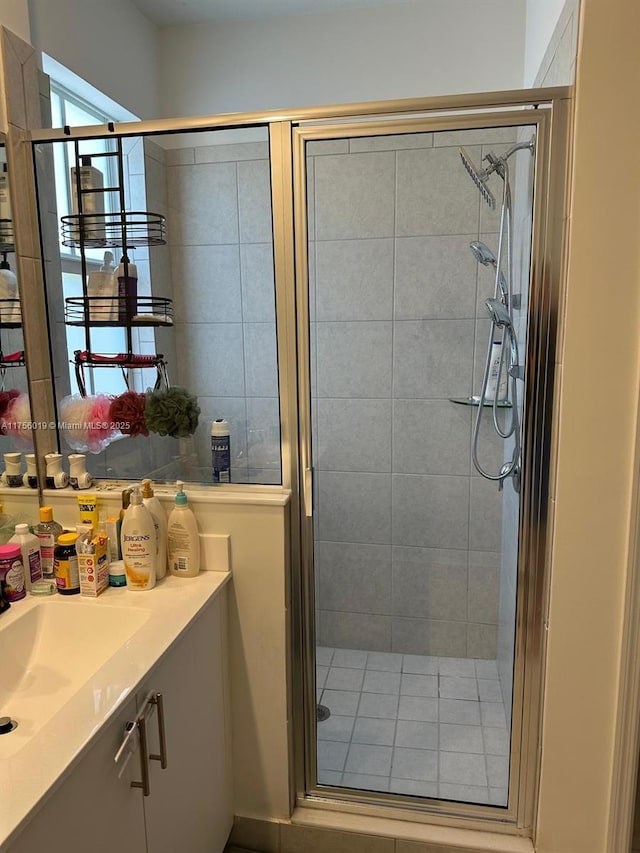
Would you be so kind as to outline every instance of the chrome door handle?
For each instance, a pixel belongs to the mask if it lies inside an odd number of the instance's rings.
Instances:
[[[150,795],[150,785],[148,761],[148,749],[146,727],[146,719],[143,713],[136,720],[140,743],[140,766],[142,781],[131,781],[130,786],[136,788],[141,788],[145,797]]]
[[[157,712],[158,729],[160,754],[150,754],[148,758],[160,761],[161,769],[167,769],[167,754],[166,743],[165,722],[163,696],[159,691],[151,695],[146,702],[156,706]]]

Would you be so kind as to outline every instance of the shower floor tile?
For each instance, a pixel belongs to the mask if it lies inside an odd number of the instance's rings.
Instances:
[[[318,783],[332,786],[502,806],[507,806],[509,738],[496,661],[398,654],[320,647],[317,651],[317,694],[319,703],[329,708],[331,715],[327,720],[317,723]]]

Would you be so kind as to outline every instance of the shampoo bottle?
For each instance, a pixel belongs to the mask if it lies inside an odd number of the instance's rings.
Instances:
[[[148,590],[154,587],[156,582],[156,531],[153,518],[148,509],[144,506],[139,488],[135,487],[131,493],[129,506],[124,515],[121,530],[121,550],[124,563],[128,589],[136,591]]]
[[[183,490],[183,482],[177,481],[178,492],[175,496],[175,506],[168,518],[168,534],[167,538],[168,546],[169,570],[171,574],[181,577],[194,577],[198,575],[200,567],[200,547],[197,523],[194,515],[188,504],[187,496]]]
[[[142,482],[142,493],[143,503],[149,511],[153,517],[156,530],[157,540],[156,578],[159,580],[165,577],[167,568],[167,520],[165,512],[160,501],[154,494],[151,479],[144,479]]]
[[[137,285],[138,279],[137,266],[129,261],[127,255],[123,255],[115,274],[117,280],[118,308],[118,321],[124,323],[130,322],[137,312]]]

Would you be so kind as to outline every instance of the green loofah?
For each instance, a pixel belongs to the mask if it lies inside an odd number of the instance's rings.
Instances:
[[[148,430],[163,435],[168,435],[175,438],[191,436],[196,431],[200,410],[196,397],[192,395],[184,389],[177,387],[172,387],[165,391],[154,391],[147,394],[145,410],[145,420]]]

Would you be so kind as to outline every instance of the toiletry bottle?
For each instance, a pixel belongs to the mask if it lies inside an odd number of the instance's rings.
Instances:
[[[84,217],[82,224],[82,234],[85,242],[90,244],[97,240],[103,240],[105,236],[104,219],[104,178],[100,170],[93,166],[90,156],[82,156],[79,168],[71,167],[71,180],[72,214],[77,215],[81,210]],[[80,241],[80,229],[77,227],[72,230],[72,239]],[[82,197],[81,204],[78,199],[78,188]]]
[[[76,546],[76,542],[78,538],[78,532],[61,533],[58,538],[54,553],[54,572],[58,594],[66,595],[80,594],[80,582]]]
[[[142,482],[142,496],[144,504],[153,516],[157,537],[157,548],[156,577],[158,580],[165,577],[167,568],[167,518],[163,507],[160,501],[154,494],[151,479],[144,479]]]
[[[25,584],[28,591],[30,591],[33,584],[41,580],[43,576],[41,564],[41,556],[39,539],[30,532],[28,523],[20,523],[16,525],[14,535],[9,539],[9,543],[19,545],[21,549],[25,578]]]
[[[74,490],[81,490],[90,488],[93,483],[93,479],[86,469],[86,454],[77,453],[68,455],[69,467],[69,483]]]
[[[167,541],[168,547],[169,570],[171,574],[181,577],[193,577],[198,575],[200,567],[200,547],[197,523],[194,515],[188,504],[187,496],[183,490],[183,482],[177,481],[178,492],[175,496],[175,505],[169,516]]]
[[[128,589],[136,591],[148,590],[154,587],[156,582],[156,532],[153,517],[149,511],[142,502],[142,498],[139,488],[135,487],[131,493],[129,507],[125,512],[121,530],[121,547],[125,569]]]
[[[6,161],[0,165],[0,219],[8,223],[13,221],[8,176],[8,167]]]
[[[485,397],[487,401],[493,401],[497,397],[498,400],[504,400],[507,393],[507,381],[506,366],[503,362],[501,370],[501,362],[503,349],[503,345],[501,341],[497,340],[492,342],[490,366],[486,389]]]
[[[17,601],[26,597],[25,576],[20,545],[13,543],[0,545],[0,582],[4,588],[5,596],[9,602]]]
[[[137,266],[133,263],[129,262],[127,255],[123,255],[119,265],[115,273],[118,285],[118,322],[129,322],[137,314],[137,283],[138,279]]]
[[[87,283],[88,309],[89,319],[93,322],[113,322],[118,320],[118,283],[114,274],[113,255],[111,251],[105,251],[102,265],[99,270],[89,272]]]
[[[213,483],[230,483],[230,434],[229,425],[227,421],[223,419],[217,419],[212,422],[211,431],[212,471]]]
[[[63,532],[62,526],[57,522],[53,520],[53,511],[51,506],[44,506],[40,508],[40,523],[33,529],[39,541],[41,556],[41,563],[44,579],[54,579],[54,550],[58,538]]]
[[[37,470],[36,455],[33,453],[25,454],[26,467],[26,471],[23,476],[23,485],[36,490],[38,486]]]
[[[58,489],[65,488],[68,484],[68,475],[62,470],[62,454],[56,453],[45,454],[46,474],[46,488],[51,489]]]
[[[15,275],[6,259],[7,252],[2,252],[3,259],[0,263],[0,322],[5,323],[21,323],[21,313],[18,290],[18,283]]]
[[[79,512],[80,522],[89,525],[96,532],[99,520],[99,513],[97,503],[97,497],[94,493],[89,495],[78,495],[77,497]]]
[[[5,470],[2,476],[2,483],[10,487],[18,487],[23,485],[23,475],[21,471],[21,460],[22,454],[18,452],[8,452],[3,455],[5,466]]]

